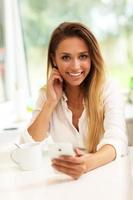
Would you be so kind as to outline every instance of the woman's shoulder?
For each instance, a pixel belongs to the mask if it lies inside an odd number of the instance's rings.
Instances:
[[[113,104],[113,102],[120,104],[122,103],[122,105],[124,100],[123,96],[123,92],[119,82],[117,80],[111,79],[109,79],[105,81],[103,92],[103,96],[104,102],[111,102],[109,103]]]
[[[42,105],[46,99],[47,98],[46,95],[47,86],[44,86],[40,88],[38,92],[38,97],[36,101],[36,105]]]
[[[103,88],[103,93],[117,92],[121,93],[122,91],[122,89],[119,82],[117,80],[110,78],[109,78],[105,80]]]
[[[42,93],[46,93],[47,87],[47,85],[43,85],[45,86],[43,86],[38,90]]]
[[[39,92],[39,96],[44,96],[45,97],[46,96],[47,86],[45,85],[40,88],[38,94]]]

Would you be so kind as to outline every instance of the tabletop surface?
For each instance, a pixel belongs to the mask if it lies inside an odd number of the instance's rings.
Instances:
[[[0,200],[64,200],[71,200],[72,198],[78,200],[131,200],[131,191],[133,191],[133,147],[129,147],[129,156],[118,159],[102,167],[96,169],[87,173],[77,180],[73,180],[69,177],[60,173],[55,173],[50,165],[50,161],[47,156],[44,155],[44,162],[42,168],[38,170],[34,171],[22,171],[11,161],[10,156],[10,152],[12,151],[11,144],[19,140],[19,135],[22,131],[25,125],[18,125],[8,122],[9,117],[9,113],[6,113],[4,118],[3,115],[5,113],[5,109],[3,106],[3,114],[1,114],[1,119],[0,119],[2,127],[0,127],[1,130],[5,127],[16,127],[19,129],[14,131],[0,131],[1,135],[0,140]],[[133,105],[127,105],[125,113],[126,119],[133,119]]]
[[[22,171],[11,161],[10,156],[11,148],[6,151],[0,152],[0,199],[3,200],[38,200],[68,200],[73,198],[77,200],[81,200],[82,199],[86,200],[90,199],[97,200],[126,200],[131,199],[131,187],[132,189],[131,177],[133,177],[133,158],[133,148],[130,148],[130,156],[126,156],[118,159],[106,165],[89,172],[84,175],[77,180],[73,180],[68,176],[61,173],[56,173],[51,166],[51,162],[47,155],[43,154],[44,162],[41,168],[37,170],[33,171]],[[128,161],[130,157],[130,162]]]

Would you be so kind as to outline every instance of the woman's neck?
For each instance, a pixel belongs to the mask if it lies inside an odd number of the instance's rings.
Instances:
[[[82,104],[83,102],[83,93],[80,87],[66,87],[65,90],[66,95],[68,99],[68,103],[71,107],[72,106],[76,107]]]

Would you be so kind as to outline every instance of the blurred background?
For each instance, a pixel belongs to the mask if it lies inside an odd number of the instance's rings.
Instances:
[[[52,30],[60,23],[66,21],[78,21],[87,25],[92,31],[94,33],[100,44],[102,53],[105,61],[108,75],[109,76],[118,81],[122,89],[125,101],[127,105],[126,118],[132,119],[133,113],[132,103],[133,103],[133,0],[85,0],[82,1],[78,0],[55,0],[57,1],[49,0],[0,0],[0,114],[0,128],[10,127],[10,124],[25,121],[30,118],[37,97],[38,91],[46,82],[47,52],[48,43]],[[131,126],[131,120],[129,120],[130,124]]]

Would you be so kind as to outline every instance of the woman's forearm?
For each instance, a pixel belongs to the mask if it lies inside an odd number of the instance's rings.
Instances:
[[[44,105],[41,112],[39,114],[36,119],[30,126],[28,129],[29,134],[31,135],[33,139],[37,141],[41,141],[47,137],[47,135],[46,134],[49,128],[49,124],[51,116],[55,106],[51,103],[47,101],[44,104]]]
[[[87,165],[88,171],[89,171],[104,165],[112,161],[116,158],[116,153],[115,149],[112,145],[106,144],[108,145],[105,145],[99,149],[96,153],[90,155],[90,159],[88,159]]]

